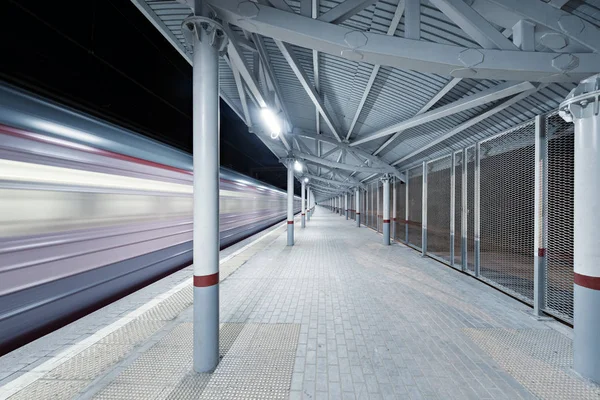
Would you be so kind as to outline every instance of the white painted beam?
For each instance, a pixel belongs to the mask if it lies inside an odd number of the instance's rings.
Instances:
[[[466,33],[484,48],[489,49],[501,49],[515,51],[519,49],[499,31],[495,28],[485,19],[462,0],[429,0],[434,5],[456,24]]]
[[[346,140],[349,140],[362,111],[365,103],[371,91],[372,87],[380,69],[380,65],[375,65],[372,71],[354,116],[349,128],[348,132],[346,136]],[[388,26],[387,35],[389,36],[393,36],[398,26],[405,8],[405,0],[400,0],[397,6],[393,17],[389,27]]]
[[[419,115],[427,111],[434,105],[463,79],[459,78],[453,78],[433,97],[431,98],[429,102],[422,107],[415,115]],[[378,154],[389,145],[398,137],[399,137],[404,130],[399,130],[401,131],[396,132],[393,136],[380,146],[373,154],[374,155]]]
[[[319,20],[335,24],[339,24],[350,18],[354,15],[358,13],[368,7],[377,2],[377,0],[345,0],[340,3],[335,7],[331,9],[327,12],[318,17]]]
[[[405,10],[404,37],[407,39],[416,40],[420,40],[420,0],[405,0]]]
[[[257,8],[249,15],[240,12],[237,0],[209,0],[212,6],[222,19],[249,31],[272,37],[277,40],[330,54],[364,62],[455,77],[477,77],[477,79],[491,79],[523,81],[574,82],[599,72],[600,54],[588,53],[576,53],[569,55],[559,55],[555,53],[539,52],[510,51],[491,49],[470,49],[463,47],[382,35],[369,32],[359,32],[346,26],[330,24],[282,11],[274,8],[248,2]],[[565,72],[561,70],[561,63],[552,62],[558,56],[576,57],[578,63],[567,63]],[[587,36],[598,37],[597,33],[593,33]],[[600,40],[596,40],[596,46],[600,46]],[[351,38],[352,48],[347,42]],[[547,6],[558,12],[563,11]]]
[[[578,17],[551,5],[539,0],[488,0],[491,2],[520,15],[524,18],[557,31],[563,33],[571,39],[578,42],[596,52],[600,52],[600,30],[590,23]]]
[[[347,164],[324,159],[304,153],[297,152],[293,152],[294,157],[302,159],[308,162],[319,164],[333,168],[341,169],[345,170],[358,172],[377,173],[387,173],[389,170],[382,168],[366,167]]]
[[[515,83],[511,82],[507,82],[497,86],[466,97],[447,105],[416,116],[409,119],[377,131],[350,144],[350,146],[355,146],[383,137],[388,136],[400,130],[404,130],[451,115],[494,101],[534,88],[532,84],[528,82]]]
[[[324,103],[316,91],[313,85],[311,85],[304,70],[297,59],[291,46],[278,40],[274,40],[289,65],[308,95],[311,100],[318,109],[325,122],[329,127],[336,138],[341,141],[340,137],[327,110],[326,109]]]
[[[534,93],[547,86],[543,84],[537,88],[531,89],[523,92],[513,97],[499,105],[491,109],[486,111],[475,117],[452,129],[438,138],[431,141],[425,145],[396,161],[391,165],[398,165],[414,157],[461,132],[478,123],[524,99]]]

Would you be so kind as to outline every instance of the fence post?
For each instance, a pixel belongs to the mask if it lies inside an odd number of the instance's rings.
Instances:
[[[405,243],[408,244],[409,240],[409,171],[408,168],[405,172],[405,182],[406,186],[405,193]]]
[[[454,252],[455,242],[455,178],[455,165],[456,153],[452,151],[451,162],[451,173],[450,180],[451,178],[450,187],[450,265],[454,267],[454,262],[455,256]]]
[[[481,206],[480,197],[480,144],[478,141],[475,146],[475,164],[474,187],[474,201],[475,205],[474,224],[474,250],[475,276],[480,276],[480,221],[481,215],[480,204]]]
[[[468,179],[467,174],[467,148],[462,149],[462,168],[461,203],[461,257],[462,271],[467,271],[467,248],[468,226],[468,192],[467,183]]]
[[[422,256],[425,257],[427,253],[427,162],[423,160],[422,190]]]
[[[394,241],[396,240],[397,212],[397,182],[398,178],[394,177],[392,179],[393,184],[392,189],[392,237]]]
[[[534,299],[534,308],[533,312],[536,317],[543,317],[546,299],[546,274],[547,260],[546,256],[547,240],[547,226],[548,222],[547,209],[548,194],[547,190],[548,168],[547,160],[548,148],[548,138],[546,132],[546,115],[537,115],[535,119],[535,192],[534,219],[534,291],[533,295]]]

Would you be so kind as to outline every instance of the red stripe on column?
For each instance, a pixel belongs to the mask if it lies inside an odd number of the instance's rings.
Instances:
[[[201,276],[194,276],[193,279],[193,283],[195,287],[206,287],[215,285],[219,283],[219,274],[218,272],[216,273],[211,275]]]
[[[358,215],[360,215],[360,212],[355,213]]]
[[[301,213],[302,216],[306,215],[304,214],[306,213]]]
[[[544,248],[538,248],[538,257],[544,257],[546,253],[546,249]]]
[[[294,221],[287,221],[288,226],[289,225],[293,225],[294,223]]]
[[[577,285],[590,289],[596,290],[600,290],[600,277],[595,277],[574,273],[574,283]]]
[[[385,219],[384,218],[383,223],[390,223],[390,220],[389,219]]]

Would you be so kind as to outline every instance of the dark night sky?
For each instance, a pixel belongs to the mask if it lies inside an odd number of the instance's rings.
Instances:
[[[146,19],[129,0],[67,0],[58,2],[34,0],[0,1],[0,27],[2,38],[0,61],[0,78],[6,81],[95,116],[190,152],[192,147],[192,92],[191,67]],[[285,170],[274,155],[252,134],[248,133],[246,126],[225,103],[221,101],[221,165],[255,177],[285,189]]]

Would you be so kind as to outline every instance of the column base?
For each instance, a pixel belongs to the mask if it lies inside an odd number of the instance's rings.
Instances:
[[[388,222],[384,222],[383,225],[383,244],[386,245],[390,245],[390,223]]]
[[[213,372],[219,363],[219,283],[208,286],[194,286],[193,321],[193,358],[194,370],[199,373]]]
[[[305,214],[302,214],[301,217],[301,227],[304,228],[305,228],[305,222],[306,224],[305,218]]]
[[[574,287],[574,333],[573,342],[574,364],[574,370],[582,376],[600,385],[600,342],[599,338],[600,326],[600,314],[598,310],[600,306],[600,290],[590,288],[575,284]]]
[[[293,246],[294,244],[294,221],[288,221],[287,230],[287,245],[289,246]]]

